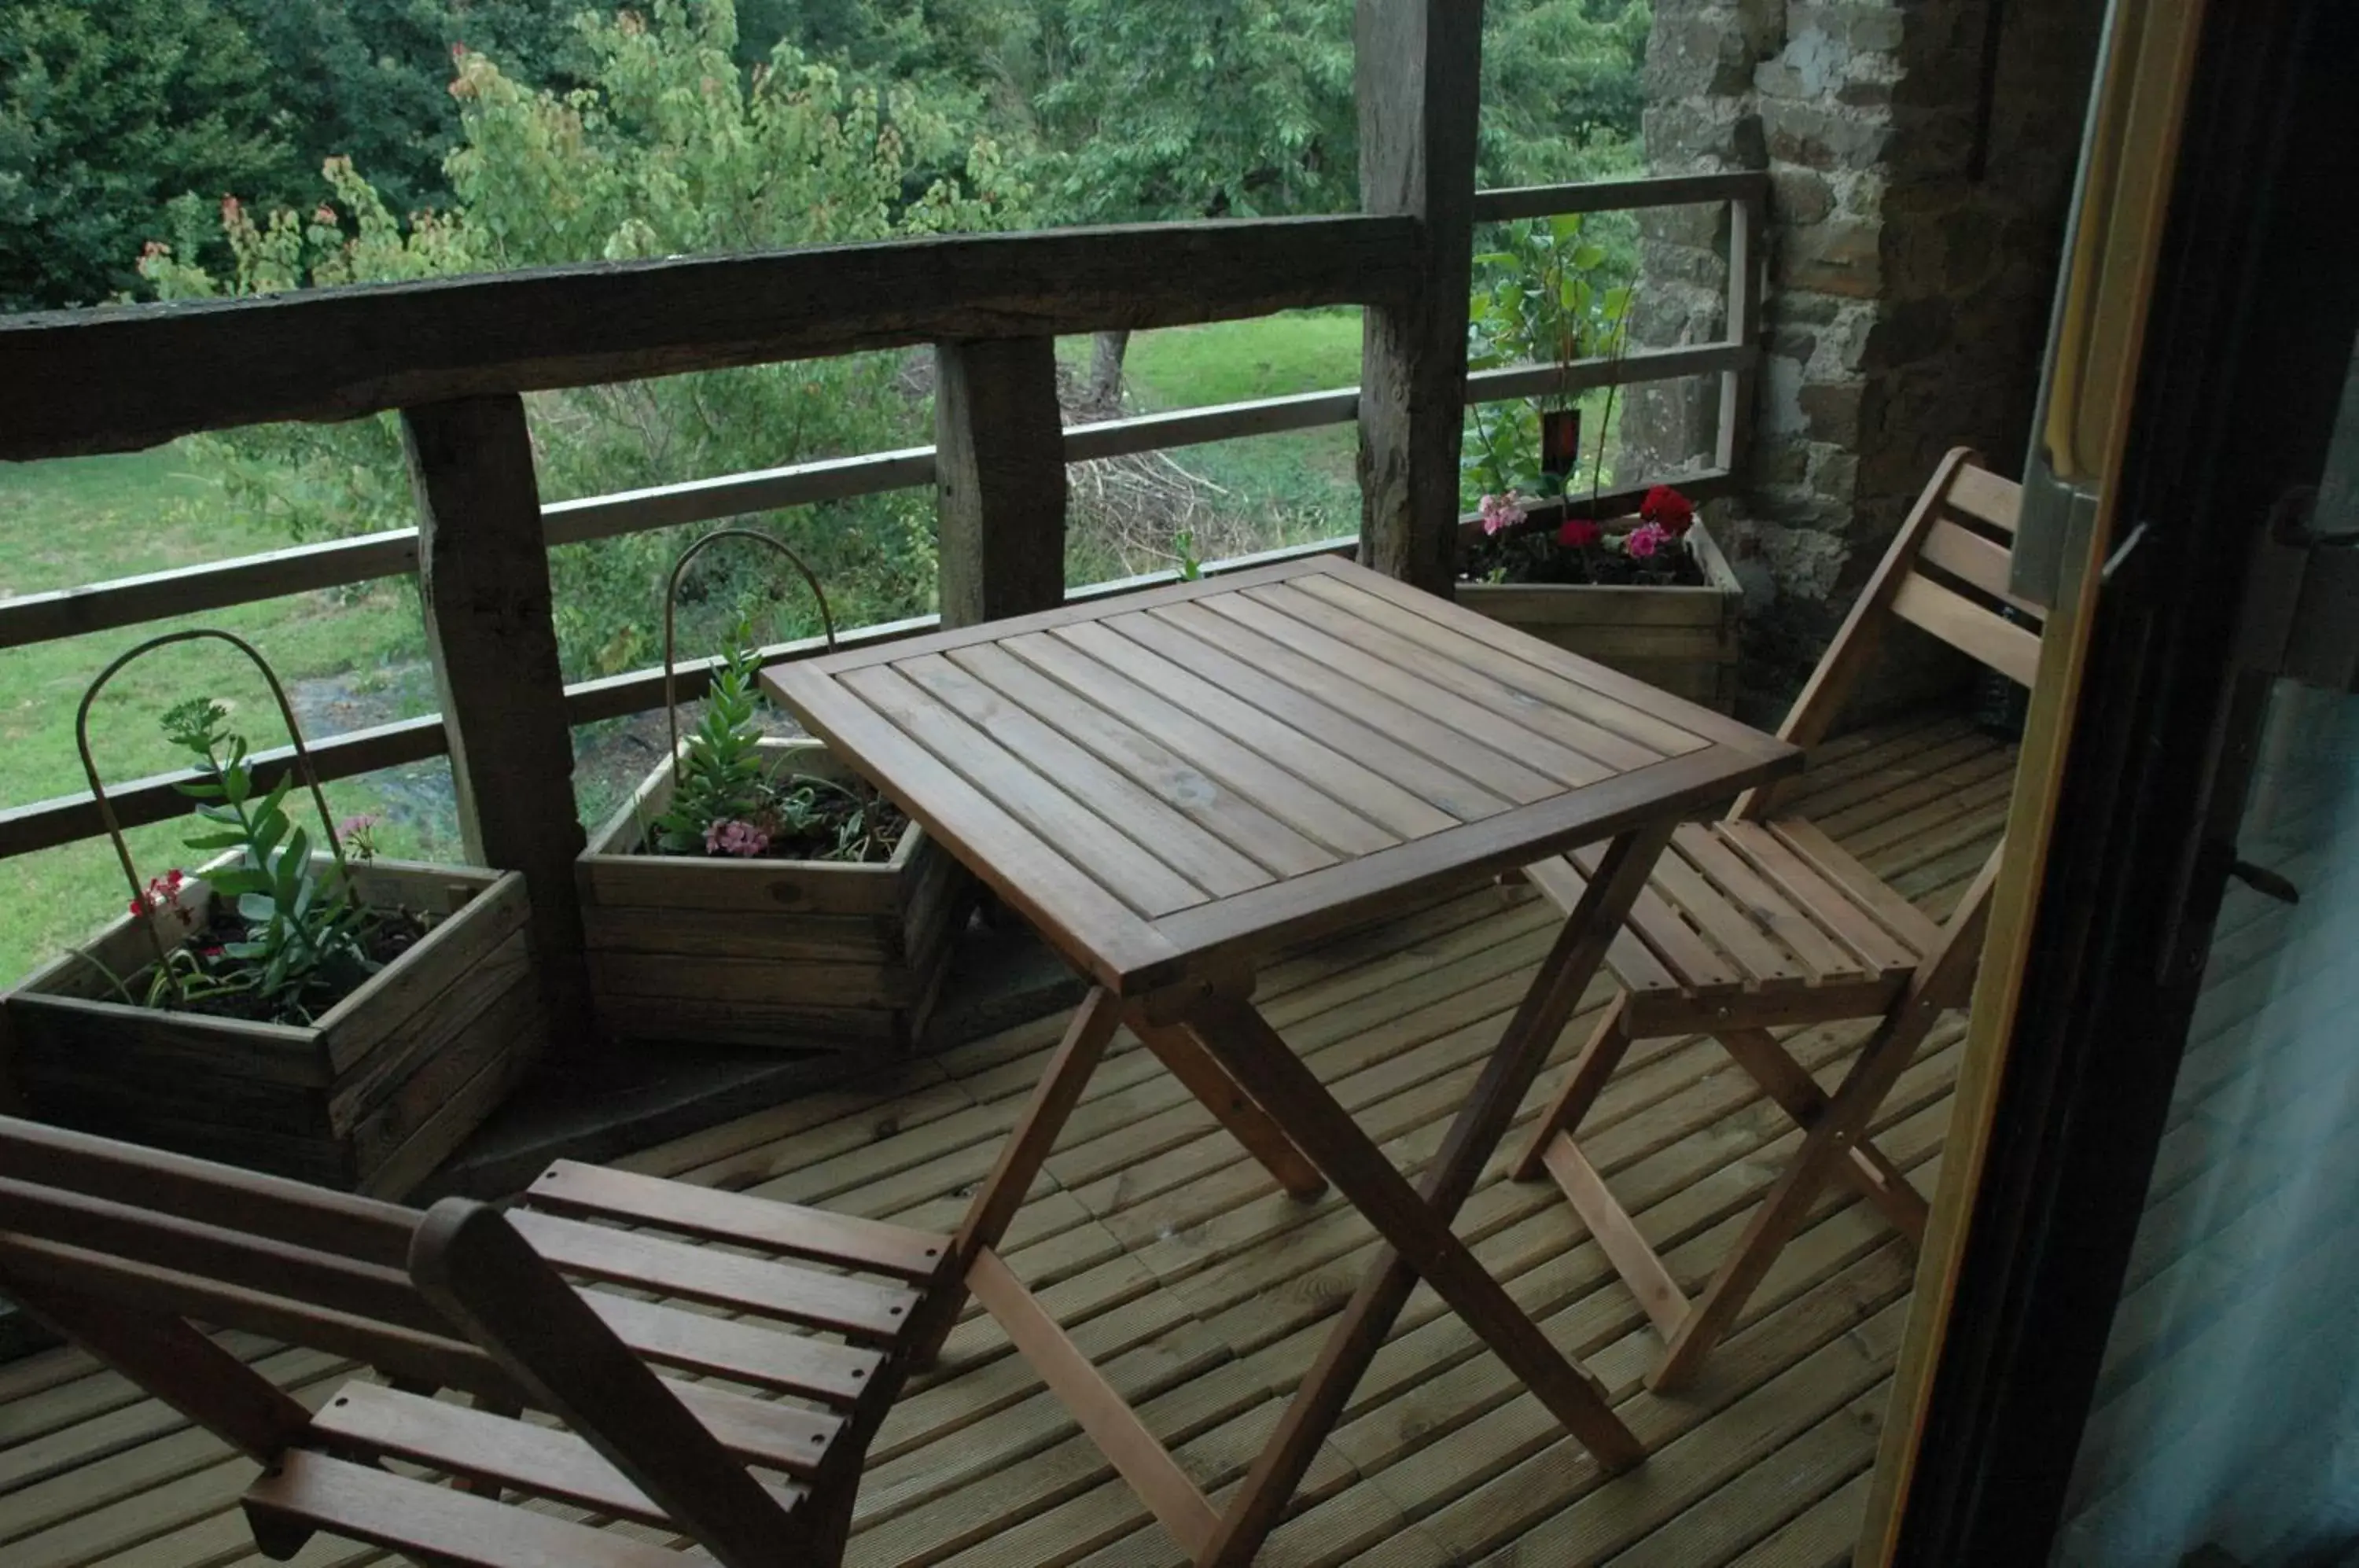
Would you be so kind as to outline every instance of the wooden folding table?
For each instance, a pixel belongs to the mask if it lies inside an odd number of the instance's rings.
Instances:
[[[1593,1380],[1558,1352],[1450,1230],[1677,822],[1800,766],[1797,749],[1376,573],[1322,556],[778,667],[765,677],[774,696],[937,836],[1094,983],[955,1240],[968,1287],[1197,1564],[1245,1563],[1278,1518],[1419,1277],[1425,1279],[1607,1468],[1636,1465],[1643,1453]],[[1387,1242],[1236,1496],[1218,1512],[998,1258],[995,1248],[1116,1027],[1125,1022],[1291,1193],[1310,1198],[1330,1179]],[[1603,857],[1419,1187],[1398,1172],[1250,1003],[1256,966],[1283,947],[1602,840]],[[960,1302],[943,1290],[918,1343],[939,1348]]]

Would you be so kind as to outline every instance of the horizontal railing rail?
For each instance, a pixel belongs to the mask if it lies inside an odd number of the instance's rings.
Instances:
[[[526,390],[920,343],[944,336],[1070,332],[1213,321],[1311,304],[1388,304],[1408,288],[1416,232],[1409,219],[1357,217],[1160,225],[817,248],[775,256],[622,265],[331,290],[214,305],[129,308],[0,321],[0,460],[149,446],[182,434],[282,419],[342,419],[468,392]],[[1747,256],[1767,177],[1741,172],[1479,191],[1477,221],[1724,201],[1732,207],[1730,309],[1723,341],[1470,374],[1470,405],[1701,375],[1748,377],[1760,354]],[[404,528],[0,601],[0,649],[416,572],[419,530]],[[936,450],[929,446],[842,457],[542,505],[543,543],[553,546],[932,485]],[[1071,425],[1062,432],[1068,463],[1351,422],[1359,415],[1356,387]],[[321,778],[334,780],[447,754],[442,715],[429,714],[311,742]],[[78,793],[0,811],[0,859],[102,833],[94,800]],[[574,725],[629,715],[661,704],[662,671],[651,668],[567,685],[564,708]],[[167,820],[186,808],[173,786],[191,776],[163,773],[109,791],[125,826]],[[1698,500],[1726,493],[1740,437],[1725,394],[1717,463],[1678,480]],[[510,309],[577,316],[589,301],[639,299],[655,317],[632,323],[498,321]],[[471,345],[443,324],[419,343],[397,341],[406,325],[451,310],[488,334]],[[1243,569],[1288,556],[1350,550],[1345,537],[1207,564],[1206,572]],[[847,647],[913,636],[938,624],[929,615],[844,632]],[[1089,256],[1078,292],[1017,275],[1026,267],[1072,264]],[[1070,591],[1073,597],[1129,591],[1172,580],[1167,571]],[[130,378],[153,390],[102,408],[88,389],[123,387]],[[294,361],[255,376],[248,356],[298,344]],[[765,663],[812,655],[818,638],[765,648]],[[712,661],[681,666],[681,695],[701,694]],[[1634,505],[1644,483],[1599,497],[1608,506]],[[285,752],[256,754],[265,778],[286,767]],[[157,357],[199,373],[159,376]],[[341,365],[327,346],[338,341],[356,352]],[[144,355],[152,361],[134,378],[123,367]]]
[[[550,389],[966,339],[1043,336],[1200,323],[1310,306],[1403,304],[1418,285],[1418,225],[1408,217],[1347,215],[1089,228],[875,242],[738,256],[540,268],[410,283],[348,286],[241,299],[134,306],[0,319],[0,459],[18,460],[141,449],[194,432],[281,420],[331,420],[464,397]]]

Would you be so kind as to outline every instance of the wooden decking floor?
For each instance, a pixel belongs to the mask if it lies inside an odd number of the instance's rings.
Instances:
[[[1860,1203],[1826,1200],[1692,1391],[1659,1399],[1639,1386],[1658,1343],[1552,1186],[1504,1181],[1495,1163],[1458,1229],[1560,1345],[1587,1360],[1652,1453],[1645,1467],[1609,1482],[1429,1291],[1416,1296],[1262,1561],[1395,1568],[1449,1563],[1793,1568],[1843,1560],[1854,1533],[1910,1280],[1911,1257]],[[1102,1066],[1007,1242],[1009,1260],[1217,1502],[1236,1485],[1373,1251],[1372,1232],[1341,1201],[1291,1202],[1126,1038]],[[850,1560],[863,1566],[1155,1568],[1181,1559],[987,1320],[969,1315],[936,1372],[903,1399],[873,1450]],[[1418,911],[1275,965],[1259,995],[1273,1020],[1404,1168],[1429,1158],[1549,937],[1550,909],[1521,890],[1498,887]],[[254,1467],[72,1350],[0,1367],[0,1560],[13,1568],[195,1568],[259,1563],[234,1503]],[[625,1160],[631,1167],[947,1230],[1038,1075],[1061,1019],[1049,1019],[908,1064],[864,1085],[810,1095]],[[1799,1136],[1709,1040],[1642,1041],[1593,1116],[1585,1144],[1678,1275],[1704,1274]],[[1862,733],[1828,747],[1791,800],[1935,915],[1944,914],[2001,828],[2012,756],[1958,720],[1930,716]],[[1931,1190],[1962,1030],[1951,1018],[1885,1107],[1882,1146]],[[254,1343],[237,1348],[299,1397],[321,1399],[353,1370],[330,1356]],[[1829,1082],[1860,1032],[1853,1027],[1800,1034],[1792,1047]],[[1533,1099],[1550,1092],[1608,992],[1600,981]],[[311,1568],[370,1561],[371,1553],[318,1540],[297,1560]]]

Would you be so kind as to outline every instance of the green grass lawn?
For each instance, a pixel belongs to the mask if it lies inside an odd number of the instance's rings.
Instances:
[[[157,624],[0,650],[0,804],[16,806],[85,789],[74,742],[74,711],[86,685],[108,661],[149,635],[200,625],[233,631],[255,642],[316,714],[306,725],[315,735],[341,728],[339,707],[377,708],[383,701],[413,712],[431,706],[430,693],[370,688],[411,684],[401,672],[423,648],[414,602],[408,590],[388,583],[355,596],[307,593]],[[243,521],[176,447],[131,455],[0,466],[0,596],[36,593],[266,550],[288,542],[262,526]],[[229,648],[178,644],[134,664],[107,686],[92,715],[92,751],[105,779],[123,782],[177,765],[157,725],[163,710],[189,696],[212,694],[231,703],[258,748],[284,741],[265,686]],[[130,896],[103,839],[14,859],[8,866],[9,899],[0,900],[0,985],[108,920]],[[416,853],[433,833],[404,804],[397,779],[355,779],[329,788],[337,812],[387,811],[386,853]],[[129,837],[144,876],[190,862],[176,823],[137,829]]]
[[[1129,406],[1143,412],[1210,406],[1356,385],[1360,371],[1361,321],[1357,310],[1325,310],[1142,332],[1133,337],[1125,369]],[[1358,517],[1354,430],[1349,424],[1174,449],[1167,458],[1200,484],[1206,517],[1192,532],[1197,557],[1210,559],[1356,531]],[[1068,576],[1076,583],[1124,574],[1125,564],[1077,537]],[[1086,363],[1090,341],[1072,338],[1062,348],[1077,366]]]

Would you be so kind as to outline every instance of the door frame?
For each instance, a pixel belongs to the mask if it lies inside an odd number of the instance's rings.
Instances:
[[[2359,9],[2345,0],[2238,0],[2209,6],[2194,53],[2166,224],[2117,479],[2105,489],[2125,543],[2097,583],[2077,703],[2066,716],[2061,772],[2019,970],[1994,962],[1984,984],[2012,993],[1982,1126],[1970,1127],[1971,1208],[1947,1259],[1930,1246],[1858,1562],[1928,1568],[2047,1561],[2138,1223],[2234,846],[2268,675],[2245,668],[2248,572],[2277,495],[2319,474],[2359,323],[2359,247],[2353,246],[2350,169],[2359,166],[2359,102],[2334,67],[2359,55]]]

